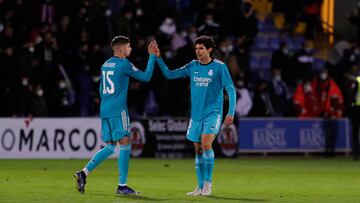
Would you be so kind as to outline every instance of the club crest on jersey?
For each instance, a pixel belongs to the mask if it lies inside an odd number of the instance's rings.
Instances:
[[[214,72],[213,71],[211,68],[208,72],[208,75],[211,76],[212,76]]]

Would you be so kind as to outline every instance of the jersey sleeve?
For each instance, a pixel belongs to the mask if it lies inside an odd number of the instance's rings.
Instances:
[[[225,89],[229,97],[229,107],[228,114],[226,115],[234,116],[235,112],[236,100],[236,94],[234,86],[230,75],[228,69],[226,65],[224,64],[221,69],[222,69],[221,80],[222,85]]]
[[[125,74],[140,81],[149,82],[152,76],[154,69],[154,68],[156,57],[154,54],[150,54],[148,61],[146,70],[144,71],[142,71],[135,67],[133,64],[129,62],[124,71],[125,71]]]
[[[162,72],[166,79],[174,79],[184,77],[186,77],[190,75],[190,70],[189,70],[192,63],[191,62],[180,68],[173,70],[169,70],[169,69],[160,56],[157,60],[156,60]]]

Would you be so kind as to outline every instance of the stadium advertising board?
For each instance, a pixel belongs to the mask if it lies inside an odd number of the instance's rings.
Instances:
[[[80,119],[57,119],[47,118],[45,119],[35,119],[31,120],[27,119],[0,119],[0,158],[87,158],[100,149],[101,149],[103,143],[100,138],[100,119],[88,119],[84,118]]]
[[[188,123],[188,119],[184,118],[156,118],[152,119],[148,119],[138,120],[136,126],[132,121],[131,131],[132,135],[133,145],[137,142],[138,138],[142,138],[141,134],[146,133],[146,141],[145,145],[134,148],[141,148],[136,155],[141,156],[147,156],[159,158],[176,158],[189,157],[193,155],[193,145],[188,141],[187,141],[185,136],[187,128]],[[141,149],[144,152],[140,153]],[[133,150],[133,155],[135,155]]]
[[[27,119],[0,119],[0,158],[89,158],[96,152],[103,147],[104,143],[101,140],[101,128],[100,119],[96,118],[68,118],[64,119],[46,118],[44,119],[40,118],[31,120]],[[169,119],[169,118],[159,119],[144,119],[131,122],[132,156],[138,157],[178,158],[192,156],[193,152],[193,146],[185,137],[188,121],[184,118]],[[116,157],[118,153],[114,153],[111,157]]]
[[[348,152],[350,149],[349,124],[347,119],[332,120],[312,119],[307,120],[291,119],[242,119],[239,123],[238,127],[239,145],[239,152],[320,152],[324,151],[325,143],[325,135],[329,135],[335,139],[336,139],[336,151]]]

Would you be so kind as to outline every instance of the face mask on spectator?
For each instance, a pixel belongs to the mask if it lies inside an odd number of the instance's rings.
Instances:
[[[220,50],[224,53],[227,53],[227,47],[223,46],[221,48],[220,46]]]
[[[33,47],[29,47],[28,49],[30,53],[33,53],[35,50],[35,48]]]
[[[305,93],[311,92],[312,90],[312,88],[310,84],[306,84],[305,83],[304,88]]]
[[[282,50],[284,54],[287,54],[285,55],[289,54],[289,50],[287,48],[283,48]]]
[[[320,75],[320,79],[323,81],[325,81],[326,80],[328,76],[327,73],[321,73]]]
[[[188,33],[186,31],[182,31],[180,35],[184,38],[188,36]]]
[[[64,81],[60,81],[59,84],[58,84],[60,89],[64,89],[66,87],[66,83]]]
[[[22,84],[23,86],[27,86],[28,84],[28,79],[27,78],[23,78],[22,80]]]
[[[244,86],[244,82],[242,80],[238,80],[236,83],[236,86],[240,89],[242,89]]]
[[[209,19],[204,22],[208,25],[212,25],[213,24],[213,20],[211,19]]]
[[[42,97],[44,92],[43,91],[42,89],[38,89],[36,93],[39,97]]]
[[[229,52],[233,51],[234,47],[231,43],[230,45],[227,46],[227,51]]]
[[[276,81],[281,81],[281,75],[275,75],[274,78]]]

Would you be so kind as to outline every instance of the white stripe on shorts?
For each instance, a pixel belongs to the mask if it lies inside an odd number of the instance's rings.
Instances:
[[[126,111],[122,111],[121,114],[122,123],[124,131],[127,131],[127,120]]]

